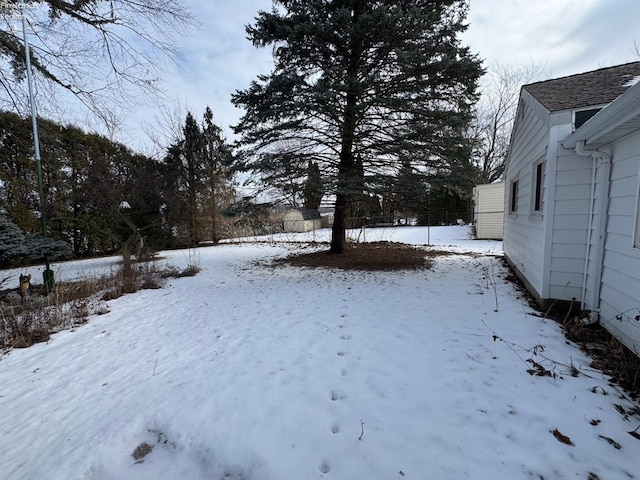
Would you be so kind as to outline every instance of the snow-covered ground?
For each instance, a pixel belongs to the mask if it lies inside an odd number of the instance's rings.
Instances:
[[[498,241],[474,240],[469,226],[449,226],[445,227],[369,227],[347,230],[347,240],[358,242],[383,241],[396,242],[420,245],[447,246],[451,251],[462,252],[502,253],[502,242]],[[320,229],[320,230],[303,233],[284,233],[255,237],[247,237],[231,240],[230,242],[314,242],[329,242],[331,237],[331,229]]]
[[[426,241],[426,228],[386,229],[386,240],[445,246],[459,254],[438,257],[432,270],[404,272],[359,272],[267,266],[266,261],[302,248],[270,236],[265,243],[228,244],[189,252],[166,252],[167,261],[182,267],[195,254],[203,270],[195,277],[173,280],[163,289],[138,292],[109,302],[110,313],[92,318],[84,326],[55,334],[48,343],[10,352],[0,359],[0,477],[4,479],[251,479],[255,480],[346,479],[626,479],[639,477],[640,441],[627,433],[640,425],[639,415],[620,415],[636,406],[601,373],[589,368],[590,359],[564,339],[558,324],[536,317],[505,276],[500,257],[501,243],[470,241],[466,227],[431,228]],[[112,268],[109,261],[57,264],[59,276],[71,278],[79,272]],[[532,358],[556,376],[531,376]],[[382,231],[366,230],[366,241],[377,240]],[[571,363],[583,373],[571,377]]]

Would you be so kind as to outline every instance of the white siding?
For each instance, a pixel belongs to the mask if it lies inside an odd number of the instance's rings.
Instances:
[[[548,298],[582,301],[586,249],[588,238],[589,217],[592,186],[592,158],[580,156],[559,146],[557,159],[555,183],[555,196],[552,208],[553,214],[550,253],[550,264]]]
[[[588,263],[583,281],[584,290],[582,308],[589,311],[597,311],[599,301],[603,256],[605,229],[607,218],[606,208],[608,203],[607,188],[610,169],[607,168],[603,159],[596,157],[595,164],[595,171],[593,170],[594,160],[590,158],[593,174],[592,197],[590,201],[591,208],[589,220],[591,228],[587,230],[588,251],[587,249]]]
[[[532,215],[533,164],[544,157],[549,140],[548,118],[541,117],[539,109],[521,100],[518,117],[512,138],[509,158],[505,175],[505,208],[503,248],[506,256],[527,280],[530,286],[540,297],[543,290],[544,233],[542,215]],[[518,203],[516,212],[509,211],[511,185],[514,180],[518,180]],[[545,168],[545,178],[547,173]]]
[[[504,183],[497,183],[495,184],[479,185],[474,188],[474,221],[477,239],[503,239],[504,199]]]
[[[640,131],[614,144],[611,150],[612,156],[610,195],[605,243],[604,262],[602,273],[602,285],[600,295],[600,321],[609,331],[633,351],[640,354],[640,322],[635,317],[640,314],[640,249],[634,247],[633,240],[639,191],[640,147]]]

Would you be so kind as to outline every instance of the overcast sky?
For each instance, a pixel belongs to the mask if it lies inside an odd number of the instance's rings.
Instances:
[[[551,77],[570,75],[608,66],[640,60],[634,51],[634,42],[640,42],[640,29],[637,22],[640,17],[640,0],[472,0],[468,20],[470,26],[462,40],[484,60],[487,67],[497,63],[517,66],[531,63],[544,64]],[[219,0],[215,1],[187,0],[201,26],[181,41],[182,54],[179,66],[171,66],[166,70],[165,87],[171,99],[200,118],[207,104],[212,108],[215,122],[222,127],[228,138],[233,137],[229,126],[238,120],[242,112],[231,105],[230,96],[235,90],[245,89],[256,75],[269,72],[272,67],[270,49],[255,49],[246,38],[245,25],[253,22],[258,11],[271,9],[271,0]],[[130,143],[144,134],[133,127],[128,127]],[[152,111],[146,108],[137,110],[147,112],[147,119]]]

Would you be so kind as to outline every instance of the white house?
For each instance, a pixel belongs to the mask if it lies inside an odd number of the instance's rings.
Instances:
[[[499,240],[503,238],[504,200],[504,183],[495,183],[491,184],[477,185],[473,190],[473,201],[474,205],[473,220],[476,238],[479,239],[494,239]]]
[[[640,227],[639,223],[640,171],[640,85],[635,83],[640,76],[640,61],[528,85],[522,88],[505,176],[505,217],[503,246],[506,258],[540,304],[546,306],[555,301],[571,302],[590,312],[592,321],[599,321],[628,347],[640,356]]]

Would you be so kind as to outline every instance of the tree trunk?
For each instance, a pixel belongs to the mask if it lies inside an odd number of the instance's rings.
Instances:
[[[347,211],[352,195],[350,191],[353,187],[354,168],[353,155],[353,136],[355,129],[355,115],[349,115],[348,108],[345,114],[345,133],[343,133],[342,147],[340,155],[340,162],[338,170],[337,192],[335,205],[334,220],[332,228],[332,237],[329,252],[333,254],[344,254],[346,246],[346,223]]]
[[[211,228],[211,235],[213,243],[217,245],[220,239],[219,230],[217,219],[218,213],[217,185],[217,181],[216,174],[212,172],[210,180],[211,200],[210,210]]]
[[[196,182],[195,175],[195,165],[189,164],[188,168],[189,182],[189,213],[190,247],[196,247],[199,243],[199,237],[197,229],[197,222],[196,218],[197,214],[197,195],[195,183]]]
[[[334,217],[334,221],[332,227],[332,235],[330,247],[330,253],[337,254],[344,254],[346,247],[346,212],[348,200],[348,195],[339,192],[336,196]]]
[[[340,159],[338,167],[337,190],[331,243],[329,252],[333,254],[344,254],[346,247],[346,215],[349,202],[353,195],[351,191],[353,187],[354,168],[355,164],[353,150],[356,127],[356,106],[358,98],[356,88],[358,71],[359,45],[357,39],[351,38],[350,45],[351,50],[347,72],[347,84],[350,85],[347,91],[341,137],[341,144]],[[356,22],[360,11],[354,6],[352,21]]]

